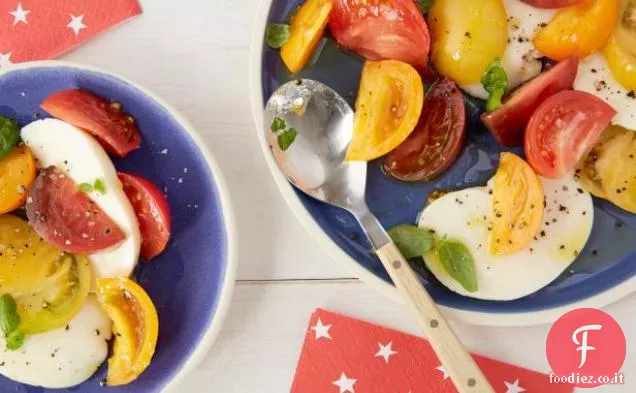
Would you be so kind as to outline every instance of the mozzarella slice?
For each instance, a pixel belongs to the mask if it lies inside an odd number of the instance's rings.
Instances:
[[[0,334],[0,374],[17,382],[49,388],[64,388],[78,385],[92,376],[108,356],[108,341],[111,337],[111,322],[107,315],[102,311],[94,295],[89,295],[84,306],[66,327],[40,334],[27,336],[23,345],[19,350],[13,351],[7,350],[4,339]]]
[[[508,30],[509,42],[502,58],[502,65],[508,76],[509,87],[512,89],[535,77],[541,73],[542,67],[541,59],[542,55],[534,46],[532,40],[536,33],[544,23],[548,23],[556,14],[557,10],[535,8],[519,0],[503,0],[508,16]],[[470,85],[460,86],[469,94],[480,99],[487,99],[489,95],[480,83]]]
[[[490,230],[492,198],[487,187],[475,187],[447,194],[426,207],[420,217],[419,226],[425,228],[434,230],[438,236],[460,240],[467,246],[473,256],[478,287],[477,292],[469,292],[447,273],[433,250],[423,257],[427,266],[440,282],[451,290],[465,296],[490,300],[513,300],[530,294],[543,288],[563,273],[578,256],[589,238],[592,228],[594,210],[591,195],[583,190],[572,175],[559,180],[541,179],[546,199],[542,228],[532,243],[526,248],[508,255],[494,256],[489,253]]]
[[[614,78],[605,58],[602,53],[594,53],[583,60],[580,65],[574,85],[574,89],[590,93],[604,100],[618,112],[612,122],[613,123],[632,130],[636,130],[636,97],[633,92],[627,90]]]
[[[118,179],[116,170],[109,156],[93,137],[72,125],[56,119],[46,119],[31,123],[22,129],[21,134],[23,140],[30,148],[41,167],[55,166],[65,172],[76,184],[87,183],[92,184],[98,179],[103,180],[107,190],[103,195],[96,191],[90,193],[89,197],[116,223],[126,236],[125,240],[114,248],[89,255],[95,277],[103,277],[130,276],[139,258],[141,239],[138,223],[132,206],[124,192]]]

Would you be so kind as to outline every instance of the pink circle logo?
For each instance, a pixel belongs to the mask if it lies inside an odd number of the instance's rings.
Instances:
[[[626,342],[624,334],[618,323],[608,314],[600,310],[588,308],[584,308],[571,311],[565,314],[557,320],[550,330],[546,342],[546,355],[553,372],[549,375],[552,383],[570,383],[577,387],[584,388],[589,388],[607,384],[623,384],[623,375],[619,373],[626,356]]]

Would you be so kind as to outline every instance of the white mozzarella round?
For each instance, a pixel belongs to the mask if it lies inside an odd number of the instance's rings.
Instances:
[[[108,341],[111,337],[111,322],[107,315],[102,311],[97,301],[93,295],[89,295],[83,307],[66,327],[40,334],[27,336],[23,345],[20,349],[13,351],[7,350],[4,339],[0,334],[0,374],[17,382],[49,388],[63,388],[75,386],[83,382],[92,376],[108,356]]]
[[[619,125],[632,130],[636,130],[636,98],[633,92],[628,91],[614,78],[605,58],[602,53],[594,53],[583,60],[579,66],[577,77],[574,85],[574,89],[590,93],[604,100],[618,112],[612,123]]]
[[[503,0],[508,17],[508,30],[509,42],[502,58],[502,65],[507,74],[510,90],[541,74],[542,66],[540,59],[543,55],[534,47],[532,40],[538,30],[552,19],[558,10],[535,8],[519,0]],[[489,95],[480,83],[460,87],[469,94],[480,99],[487,99]]]
[[[478,290],[471,293],[466,290],[445,271],[433,251],[426,254],[424,258],[426,265],[441,283],[453,291],[465,296],[490,300],[513,300],[530,294],[544,287],[562,274],[576,258],[585,245],[592,230],[593,218],[593,205],[591,195],[582,189],[572,176],[557,180],[541,179],[544,189],[546,200],[542,229],[537,235],[537,239],[524,249],[508,255],[494,256],[489,253],[489,249],[492,199],[488,187],[476,187],[450,193],[435,201],[425,208],[420,217],[419,226],[434,230],[438,235],[462,241],[472,253],[474,259]]]
[[[92,184],[98,179],[103,180],[107,190],[103,195],[96,191],[89,193],[89,197],[115,222],[126,236],[125,240],[113,248],[89,255],[95,277],[105,277],[130,276],[139,258],[141,239],[138,223],[132,206],[124,192],[118,179],[116,170],[109,156],[93,137],[81,130],[65,122],[54,119],[46,119],[31,123],[22,129],[21,134],[23,140],[30,148],[41,167],[55,166],[66,173],[76,184],[87,183]]]

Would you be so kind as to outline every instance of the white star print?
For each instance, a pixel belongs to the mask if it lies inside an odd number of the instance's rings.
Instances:
[[[0,69],[10,66],[12,64],[13,64],[10,60],[10,59],[12,52],[9,52],[5,54],[0,53]]]
[[[332,383],[340,388],[340,389],[339,393],[347,393],[345,392],[355,393],[354,388],[355,383],[357,383],[357,379],[352,379],[348,378],[344,372],[343,372],[338,380],[337,380]]]
[[[315,339],[317,340],[323,337],[328,339],[332,339],[329,333],[329,331],[332,325],[324,325],[321,320],[320,318],[319,318],[316,325],[312,326],[311,329],[315,331]]]
[[[380,357],[384,358],[385,361],[388,365],[389,359],[390,357],[398,353],[392,349],[392,342],[387,343],[389,344],[383,345],[379,343],[378,342],[379,350],[375,355],[375,357]]]
[[[445,380],[449,378],[449,376],[444,366],[442,365],[439,366],[435,368],[435,369],[443,373],[443,380]]]
[[[510,383],[505,381],[504,382],[507,388],[507,389],[506,393],[519,393],[527,391],[523,388],[519,386],[519,379],[516,379],[514,383]]]
[[[14,11],[9,12],[9,14],[13,16],[14,20],[13,24],[14,26],[21,22],[25,24],[28,24],[26,16],[32,11],[28,10],[24,10],[20,2],[18,2],[17,9]]]
[[[71,15],[71,19],[72,19],[67,26],[67,27],[72,29],[76,36],[78,36],[81,30],[87,28],[87,27],[83,22],[84,15],[76,16],[72,14]]]

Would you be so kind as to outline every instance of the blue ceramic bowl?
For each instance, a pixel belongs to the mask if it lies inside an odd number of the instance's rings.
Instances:
[[[286,21],[303,0],[264,0],[259,11],[253,36],[251,65],[252,89],[252,104],[263,150],[274,176],[286,199],[299,218],[312,233],[338,260],[342,261],[360,277],[385,293],[397,298],[397,292],[377,257],[369,252],[370,246],[354,218],[345,211],[323,204],[293,190],[276,168],[263,137],[262,110],[267,99],[279,85],[292,79],[309,78],[325,83],[340,93],[354,107],[363,61],[359,56],[341,51],[331,39],[326,39],[319,55],[315,56],[311,64],[298,74],[290,75],[277,52],[270,49],[262,42],[266,24]],[[541,323],[553,321],[568,310],[579,307],[599,307],[616,300],[636,290],[636,216],[623,211],[604,201],[595,200],[595,218],[593,232],[587,246],[575,263],[564,274],[542,290],[519,300],[504,302],[478,300],[461,296],[450,291],[439,283],[423,268],[419,269],[423,281],[434,299],[455,317],[473,323],[491,325],[520,325]],[[369,164],[366,198],[371,209],[387,229],[401,223],[414,223],[431,191],[457,189],[484,184],[495,172],[501,147],[480,122],[479,116],[483,109],[483,103],[467,99],[468,135],[463,152],[456,162],[444,175],[432,182],[411,184],[396,181],[384,175],[381,170],[381,159]],[[591,250],[598,250],[597,255],[592,255]]]
[[[106,367],[102,367],[92,378],[81,385],[70,389],[52,390],[18,384],[0,376],[0,392],[34,393],[59,392],[103,393],[109,391],[118,392],[143,393],[164,391],[174,386],[204,356],[218,332],[229,303],[235,271],[234,233],[231,210],[223,181],[217,166],[200,139],[184,119],[162,101],[145,90],[125,80],[102,71],[60,62],[34,62],[0,73],[0,115],[16,119],[21,126],[46,115],[39,107],[40,102],[50,94],[59,90],[73,88],[85,89],[107,98],[121,102],[127,112],[135,116],[143,138],[142,147],[123,159],[114,161],[118,170],[135,172],[151,180],[166,192],[173,215],[171,240],[165,252],[148,264],[140,265],[136,272],[139,282],[150,295],[158,311],[160,331],[155,356],[147,370],[133,384],[116,388],[101,387],[99,382],[105,377]]]

